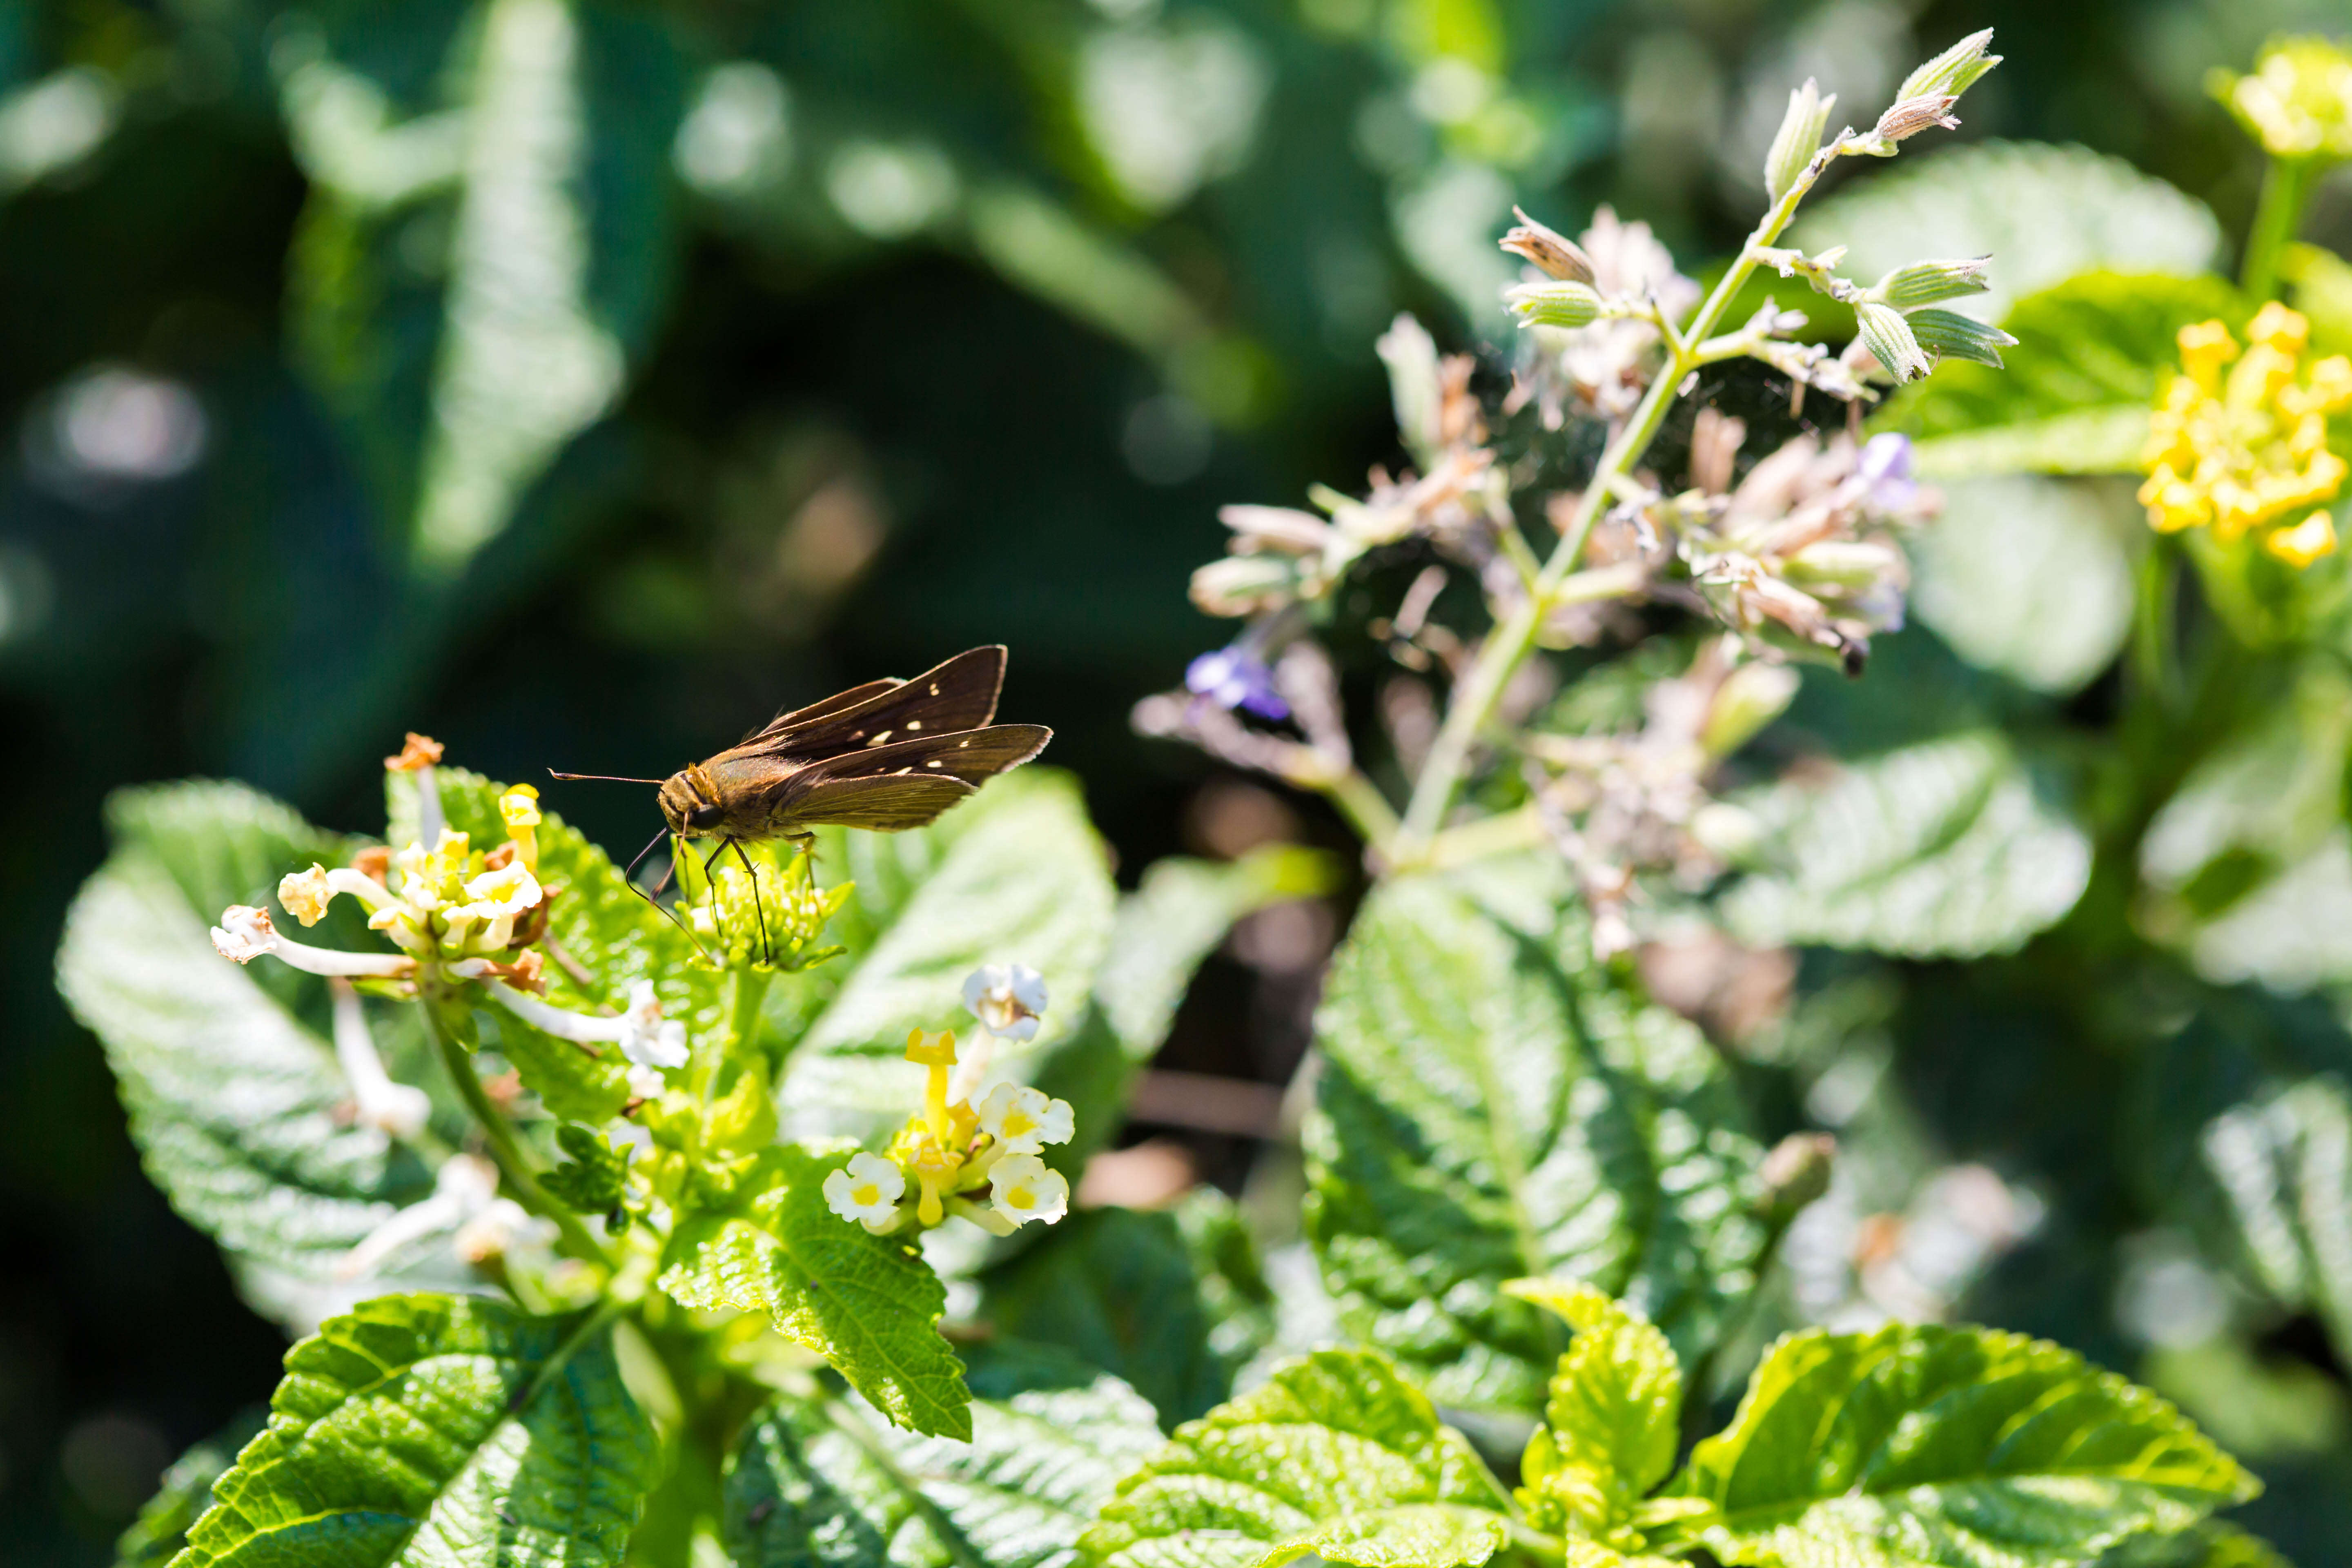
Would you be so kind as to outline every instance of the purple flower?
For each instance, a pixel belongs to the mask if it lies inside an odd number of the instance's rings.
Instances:
[[[1912,479],[1913,447],[1908,437],[1896,433],[1884,433],[1872,437],[1860,451],[1857,472],[1865,483],[1864,504],[1883,514],[1894,515],[1906,511],[1916,501],[1918,487]]]
[[[1184,682],[1188,690],[1227,710],[1239,709],[1272,721],[1289,718],[1289,710],[1275,688],[1272,670],[1246,637],[1226,647],[1196,657],[1188,666]]]

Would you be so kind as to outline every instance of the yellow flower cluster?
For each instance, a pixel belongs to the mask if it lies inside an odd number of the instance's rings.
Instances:
[[[2352,58],[2338,46],[2325,37],[2305,37],[2274,40],[2264,50],[2253,73],[2241,76],[2217,69],[2210,83],[2214,92],[2273,156],[2284,158],[2352,158]]]
[[[2285,515],[2334,500],[2346,478],[2347,462],[2327,449],[2327,416],[2352,405],[2352,361],[2339,354],[2302,364],[2309,327],[2304,316],[2273,301],[2252,321],[2244,350],[2219,320],[2185,327],[2178,334],[2183,368],[2168,383],[2151,417],[2150,437],[2143,458],[2149,475],[2138,493],[2153,527],[2165,533],[2210,525],[2216,539],[2228,543],[2261,529],[2267,552],[2299,567],[2335,551],[2337,538],[2326,510],[2318,510],[2287,526],[2272,526]]]

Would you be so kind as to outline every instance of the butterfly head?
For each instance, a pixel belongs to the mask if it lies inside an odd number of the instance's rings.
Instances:
[[[727,816],[718,800],[718,791],[699,763],[673,774],[661,784],[657,796],[660,808],[673,834],[687,837],[707,836],[718,831]]]

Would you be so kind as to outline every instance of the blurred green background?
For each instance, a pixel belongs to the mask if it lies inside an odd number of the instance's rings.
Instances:
[[[1496,233],[1512,201],[1571,231],[1602,201],[1653,223],[1693,271],[1744,233],[1788,85],[1814,74],[1861,119],[1925,53],[1990,24],[2009,63],[1971,94],[1963,137],[2074,141],[2163,175],[2242,232],[2260,163],[2202,86],[2278,28],[2344,25],[2343,0],[2095,0],[1907,5],[1881,0],[854,0],[646,5],[557,0],[395,0],[295,7],[242,0],[0,5],[0,692],[11,758],[0,856],[0,1552],[10,1563],[98,1563],[168,1458],[268,1390],[283,1344],[142,1176],[97,1047],[68,1021],[49,979],[59,915],[101,853],[100,801],[117,784],[195,773],[242,777],[348,829],[377,821],[378,762],[414,727],[493,777],[558,768],[660,774],[730,740],[779,706],[994,639],[1013,647],[1006,716],[1051,723],[1127,873],[1175,848],[1224,852],[1269,833],[1344,841],[1310,806],[1244,791],[1192,755],[1131,737],[1126,710],[1225,633],[1186,605],[1189,569],[1221,548],[1220,500],[1286,501],[1396,456],[1372,336],[1405,308],[1454,345],[1498,336]],[[1213,965],[1186,1012],[1170,1065],[1279,1082],[1304,1043],[1297,967],[1237,956]],[[550,802],[630,852],[656,824],[646,791],[571,784]],[[2347,247],[2352,183],[2323,189],[2307,235]],[[1207,1170],[1235,1178],[1246,1146],[1195,1138]],[[2304,1359],[2339,1386],[2344,1374],[2315,1335]]]

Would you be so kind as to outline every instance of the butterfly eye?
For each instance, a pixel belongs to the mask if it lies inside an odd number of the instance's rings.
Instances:
[[[700,829],[717,826],[722,818],[722,810],[716,805],[698,805],[687,814],[687,826],[691,828]]]

